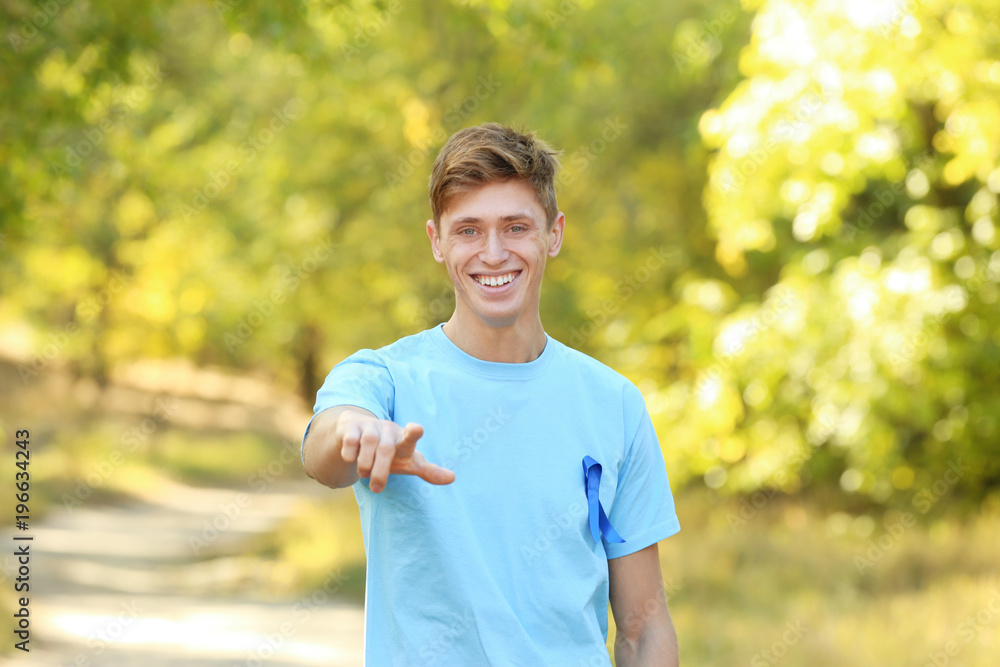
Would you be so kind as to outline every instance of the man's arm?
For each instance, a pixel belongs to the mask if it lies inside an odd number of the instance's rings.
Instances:
[[[679,663],[678,648],[675,630],[668,610],[659,561],[658,546],[654,544],[646,548],[619,558],[609,559],[609,597],[617,631],[614,648],[617,667],[677,667]]]
[[[407,424],[405,428],[391,421],[378,419],[372,412],[359,407],[346,405],[333,407],[320,412],[313,420],[303,444],[303,456],[305,472],[310,477],[331,488],[342,488],[352,485],[361,477],[370,479],[369,488],[376,493],[384,489],[390,473],[415,475],[433,484],[449,484],[455,479],[453,472],[426,461],[421,453],[415,450],[416,441],[423,435],[423,427],[413,423]]]

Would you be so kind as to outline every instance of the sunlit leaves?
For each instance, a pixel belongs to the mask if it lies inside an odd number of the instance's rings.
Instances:
[[[940,466],[958,452],[984,462],[993,460],[996,449],[936,416],[973,405],[998,405],[997,394],[986,379],[996,372],[999,339],[982,335],[981,320],[997,321],[996,311],[984,305],[994,301],[999,274],[990,274],[990,251],[995,249],[996,194],[986,186],[1000,156],[1000,90],[994,77],[1000,11],[993,3],[975,2],[956,7],[942,3],[786,1],[761,2],[750,47],[741,56],[745,79],[719,107],[704,113],[699,126],[707,144],[715,149],[705,201],[718,242],[716,256],[732,276],[747,274],[747,253],[773,254],[785,266],[776,289],[810,275],[810,296],[800,303],[803,328],[795,338],[780,339],[777,327],[752,341],[751,357],[779,345],[790,355],[771,359],[764,370],[735,358],[730,374],[719,376],[734,387],[744,387],[744,400],[752,405],[755,392],[779,397],[765,411],[791,409],[800,416],[813,444],[842,447],[849,489],[886,501],[900,485],[888,479],[900,463]],[[921,393],[919,418],[898,396]],[[720,323],[715,345],[726,347],[733,331]],[[750,416],[736,431],[749,430]]]
[[[954,451],[976,458],[978,480],[995,479],[998,356],[1000,140],[1000,6],[984,0],[957,5],[939,0],[761,0],[617,5],[592,2],[308,2],[277,6],[227,1],[137,5],[115,17],[112,3],[96,3],[88,13],[66,9],[16,54],[4,51],[0,188],[3,330],[36,355],[67,327],[79,325],[58,348],[58,358],[96,375],[136,357],[177,356],[265,373],[307,397],[328,368],[359,347],[376,347],[447,319],[455,302],[444,272],[431,258],[424,232],[430,164],[448,134],[486,120],[524,124],[564,151],[557,197],[568,219],[564,251],[548,264],[542,318],[551,335],[609,363],[640,385],[660,436],[673,483],[701,480],[722,492],[767,486],[789,491],[823,480],[878,499],[922,480]]]

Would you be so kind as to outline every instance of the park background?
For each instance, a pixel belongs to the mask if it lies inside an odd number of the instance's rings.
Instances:
[[[32,654],[12,650],[13,564],[6,556],[3,573],[4,654],[13,664],[276,665],[359,664],[364,558],[354,497],[306,481],[298,461],[298,439],[320,382],[333,364],[360,347],[375,348],[448,319],[454,302],[447,276],[431,257],[424,232],[429,166],[448,134],[483,121],[523,124],[563,151],[557,195],[568,222],[563,253],[549,263],[541,309],[548,334],[620,370],[641,388],[660,438],[683,529],[660,546],[665,581],[685,665],[995,665],[1000,621],[1000,236],[1000,5],[993,0],[714,0],[665,3],[513,0],[334,2],[0,0],[0,364],[6,483],[13,485],[16,429],[31,431]],[[12,488],[3,504],[6,536],[14,531]]]

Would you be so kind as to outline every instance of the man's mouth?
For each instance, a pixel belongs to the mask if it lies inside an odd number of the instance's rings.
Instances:
[[[471,277],[485,287],[501,287],[513,281],[519,274],[520,270],[502,274],[496,275],[476,274]]]

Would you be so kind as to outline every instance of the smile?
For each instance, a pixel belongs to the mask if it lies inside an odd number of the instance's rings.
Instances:
[[[498,287],[512,282],[521,271],[515,271],[509,273],[498,275],[489,276],[480,274],[471,276],[475,280],[484,286],[493,287]]]

